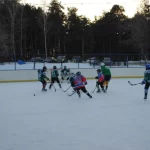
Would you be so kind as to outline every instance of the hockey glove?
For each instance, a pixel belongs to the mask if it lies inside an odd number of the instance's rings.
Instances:
[[[87,82],[84,82],[84,85],[87,85]]]
[[[98,79],[97,75],[95,78],[96,79]]]
[[[142,85],[145,84],[145,83],[144,79],[141,83]]]

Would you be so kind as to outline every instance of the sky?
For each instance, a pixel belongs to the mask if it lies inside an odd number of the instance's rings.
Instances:
[[[93,21],[95,16],[99,16],[105,11],[109,11],[112,7],[114,4],[118,4],[123,6],[125,9],[125,14],[129,17],[133,17],[137,9],[141,3],[141,0],[60,0],[62,1],[58,1],[65,7],[65,12],[67,12],[67,7],[74,7],[78,8],[78,13],[79,15],[83,15],[91,19]],[[51,0],[22,0],[23,3],[29,3],[33,5],[35,5],[46,6],[43,4],[49,4]]]

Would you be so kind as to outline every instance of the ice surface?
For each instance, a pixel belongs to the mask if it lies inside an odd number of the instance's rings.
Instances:
[[[71,88],[65,93],[60,90],[58,85],[55,82],[55,87],[57,88],[57,92],[52,89],[43,93],[41,90],[41,82],[25,83],[1,83],[0,86],[0,150],[150,150],[150,95],[146,101],[144,101],[144,86],[140,85],[135,86],[131,86],[126,82],[129,80],[133,83],[141,82],[142,79],[112,79],[107,93],[92,93],[93,99],[88,98],[83,92],[80,100],[76,94],[70,97],[66,94],[72,92]],[[87,90],[90,92],[95,88],[95,80],[88,80]],[[69,85],[67,82],[62,84],[63,89],[67,89]]]

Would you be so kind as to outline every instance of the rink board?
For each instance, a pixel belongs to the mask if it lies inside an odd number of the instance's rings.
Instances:
[[[0,82],[30,82],[37,81],[38,75],[37,70],[14,70],[12,71],[0,71]],[[111,68],[112,78],[143,78],[144,72],[145,71],[144,68]],[[72,72],[76,73],[77,71],[81,71],[82,74],[88,79],[94,79],[97,74],[96,69],[71,69],[71,73]],[[47,71],[47,75],[50,79],[51,76],[50,74],[50,70]]]

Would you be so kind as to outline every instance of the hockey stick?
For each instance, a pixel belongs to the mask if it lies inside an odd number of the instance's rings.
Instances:
[[[75,91],[74,91],[70,94],[68,94],[66,95],[71,96],[77,92]]]
[[[66,90],[62,90],[63,92],[67,92],[71,86],[71,84]]]
[[[91,92],[94,93],[95,91],[97,86],[95,86],[94,90]]]
[[[97,85],[96,85],[93,91],[91,92],[94,93],[97,87]],[[98,81],[96,78],[96,84],[97,84],[97,80]]]
[[[56,89],[54,85],[52,85],[55,91],[56,93]]]
[[[129,80],[128,83],[132,86],[138,85],[142,83],[140,83],[132,84]]]
[[[54,85],[52,84],[53,87],[56,93],[56,89]],[[49,84],[49,89],[51,89],[50,85]]]

